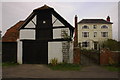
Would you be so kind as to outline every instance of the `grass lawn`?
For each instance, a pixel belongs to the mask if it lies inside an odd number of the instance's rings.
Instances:
[[[18,63],[10,62],[3,62],[2,64],[3,68],[5,66],[14,66],[18,65]]]
[[[119,72],[120,70],[120,66],[112,66],[106,65],[108,66],[102,66],[105,68],[110,71],[115,71]]]
[[[62,64],[58,64],[54,66],[50,64],[48,66],[50,69],[55,70],[70,71],[77,71],[81,70],[82,66],[78,64],[72,64],[64,63],[60,63]]]

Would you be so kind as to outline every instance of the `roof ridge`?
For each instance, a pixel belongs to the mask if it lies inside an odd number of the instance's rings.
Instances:
[[[110,24],[114,24],[111,22],[107,21],[104,19],[82,19],[82,20],[78,22],[78,24],[81,23],[101,23]]]
[[[49,5],[44,4],[44,6],[34,9],[37,10],[42,10],[47,9],[51,9],[52,7],[47,6]]]

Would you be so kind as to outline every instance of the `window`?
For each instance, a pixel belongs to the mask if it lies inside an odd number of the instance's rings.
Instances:
[[[109,27],[105,25],[104,25],[100,28],[103,29],[107,29]]]
[[[67,38],[68,36],[68,29],[61,29],[61,37],[63,38]]]
[[[82,32],[82,37],[89,37],[89,32]]]
[[[89,27],[85,25],[81,28],[84,29],[89,29]]]
[[[89,42],[82,42],[82,47],[89,47]]]
[[[101,36],[104,37],[108,37],[108,32],[101,32]]]
[[[97,37],[97,32],[94,32],[94,37]]]
[[[97,26],[95,25],[93,25],[93,29],[97,29]]]

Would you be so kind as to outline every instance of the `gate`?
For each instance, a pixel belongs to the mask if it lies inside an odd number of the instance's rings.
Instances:
[[[31,64],[48,64],[48,42],[46,41],[23,41],[23,63],[26,64],[24,63]]]
[[[100,62],[100,52],[95,50],[96,51],[92,50],[94,51],[88,50],[81,50],[81,59],[80,57],[81,61],[81,64],[84,65],[98,65]]]

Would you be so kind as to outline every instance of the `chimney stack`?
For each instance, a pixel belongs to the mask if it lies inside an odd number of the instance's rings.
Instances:
[[[75,29],[74,33],[75,31],[74,42],[74,47],[77,47],[78,45],[78,29],[76,28],[78,28],[77,24],[78,26],[77,21],[77,15],[75,15]]]
[[[110,22],[110,17],[108,15],[106,20],[109,22]]]

